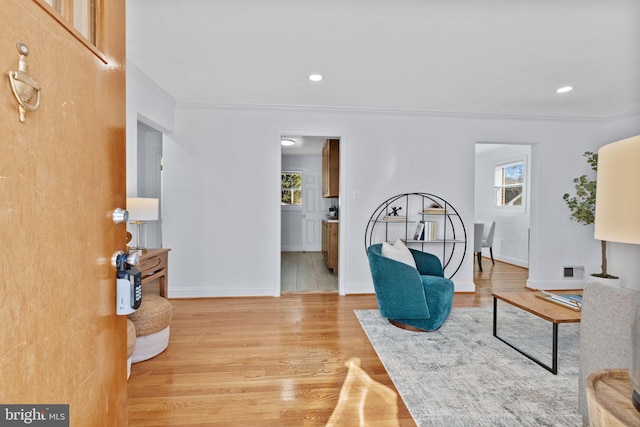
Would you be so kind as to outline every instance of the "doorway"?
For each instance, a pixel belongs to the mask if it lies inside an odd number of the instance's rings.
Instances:
[[[299,203],[291,203],[293,197],[281,202],[281,270],[280,284],[282,293],[301,292],[338,292],[338,280],[331,270],[327,268],[322,255],[322,222],[326,217],[331,206],[338,206],[338,199],[322,198],[322,148],[324,141],[329,137],[319,136],[285,135],[281,138],[292,145],[281,145],[281,174],[283,181],[299,175],[301,179]],[[285,189],[283,184],[282,194],[290,193],[295,190]]]
[[[532,190],[532,146],[528,144],[482,143],[476,143],[475,172],[475,216],[474,221],[495,221],[495,227],[492,248],[494,259],[521,267],[529,268],[530,204]],[[523,169],[522,174],[522,193],[518,196],[512,198],[511,202],[498,203],[498,196],[499,186],[496,180],[498,175],[496,171],[522,164]],[[485,272],[490,273],[491,262],[490,257],[488,261],[481,264],[485,267]],[[489,251],[486,247],[483,251],[483,257],[489,257]]]
[[[158,221],[151,221],[146,224],[146,229],[147,233],[146,242],[147,247],[152,248],[162,248],[162,242],[162,145],[163,134],[159,131],[139,121],[137,123],[137,191],[138,197],[155,198],[159,199],[159,212]]]

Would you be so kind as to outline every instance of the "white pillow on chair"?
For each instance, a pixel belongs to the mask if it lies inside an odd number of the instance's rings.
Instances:
[[[381,252],[383,256],[397,261],[402,262],[417,269],[415,261],[410,251],[400,239],[397,239],[392,245],[386,242],[382,242],[382,248]]]

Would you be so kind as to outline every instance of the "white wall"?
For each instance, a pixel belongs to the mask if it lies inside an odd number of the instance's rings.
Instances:
[[[190,253],[172,266],[172,296],[277,295],[279,273],[280,211],[274,203],[279,186],[280,156],[278,132],[284,129],[310,130],[324,134],[342,133],[341,192],[341,255],[344,293],[373,292],[364,246],[364,231],[371,212],[382,201],[395,194],[416,191],[430,192],[451,201],[464,219],[468,230],[472,230],[474,216],[475,142],[481,141],[536,143],[533,155],[545,160],[532,170],[533,182],[544,189],[532,203],[532,224],[540,230],[532,239],[531,279],[541,284],[553,285],[560,281],[563,262],[575,262],[571,253],[590,266],[597,262],[597,249],[586,247],[596,245],[592,238],[576,239],[561,196],[571,185],[575,170],[582,167],[581,151],[598,147],[606,130],[601,122],[511,119],[504,117],[452,117],[422,114],[374,113],[353,111],[293,109],[205,108],[182,105],[177,108],[174,140],[165,146],[165,244],[173,249],[172,256]],[[454,278],[457,290],[473,290],[471,246],[461,270]],[[186,212],[191,220],[183,221]],[[359,193],[358,201],[351,196]]]
[[[530,214],[530,167],[531,150],[529,145],[512,144],[508,145],[492,145],[490,150],[480,152],[476,156],[475,187],[475,220],[492,220],[496,222],[493,246],[493,254],[495,259],[528,268],[528,249]],[[527,176],[523,207],[495,207],[494,175],[496,166],[517,160],[525,160],[525,172]],[[483,249],[483,256],[489,256],[489,249]]]
[[[137,145],[138,137],[137,122],[139,121],[163,133],[164,137],[173,133],[176,101],[151,80],[132,63],[127,62],[126,79],[126,120],[127,126],[126,130],[127,150],[127,197],[137,196],[137,172],[138,154]]]
[[[464,219],[467,230],[473,230],[474,212],[475,146],[478,141],[532,144],[532,182],[534,186],[531,199],[531,241],[529,286],[548,289],[568,287],[562,276],[563,265],[585,265],[589,274],[599,267],[599,243],[593,239],[593,231],[570,220],[562,194],[571,191],[573,178],[587,171],[582,153],[618,139],[640,133],[640,112],[611,121],[593,120],[562,120],[500,116],[451,115],[329,109],[235,108],[177,105],[174,125],[170,99],[134,67],[127,75],[128,155],[134,121],[142,118],[174,134],[164,138],[164,246],[172,248],[170,259],[171,281],[169,295],[173,297],[279,295],[280,211],[278,200],[281,163],[279,137],[282,132],[295,130],[297,134],[340,136],[341,142],[341,183],[340,280],[342,293],[373,292],[364,246],[364,233],[370,214],[380,202],[396,194],[415,191],[433,193],[450,201]],[[610,264],[612,271],[619,269],[637,282],[640,275],[637,265],[637,248],[615,248],[611,243]],[[473,290],[473,259],[471,244],[461,270],[454,278],[457,291]],[[128,156],[128,194],[134,195],[135,165]],[[622,253],[632,259],[619,260],[616,253]]]
[[[561,194],[574,192],[573,179],[583,174],[588,174],[592,172],[582,155],[586,151],[596,151],[600,147],[610,142],[640,133],[640,112],[636,112],[623,118],[606,121],[592,121],[594,134],[579,141],[574,140],[574,135],[569,135],[563,132],[558,134],[559,139],[565,139],[566,147],[562,156],[553,155],[553,147],[541,144],[533,147],[532,153],[534,174],[533,181],[550,174],[557,175],[559,179],[542,187],[543,191],[532,194],[532,248],[530,262],[529,286],[535,288],[563,289],[580,287],[585,284],[589,274],[596,273],[600,271],[600,242],[593,238],[593,225],[587,226],[579,224],[572,220]],[[627,277],[637,283],[640,272],[629,257],[630,252],[640,256],[637,248],[612,243],[609,253],[609,265],[611,272]],[[587,277],[585,281],[574,281],[561,278],[563,265],[585,265]],[[554,196],[544,198],[547,192]]]

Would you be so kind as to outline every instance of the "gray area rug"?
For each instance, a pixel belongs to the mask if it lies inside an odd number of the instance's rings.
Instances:
[[[412,416],[418,426],[536,426],[582,426],[582,419],[577,410],[579,349],[579,323],[559,325],[558,364],[558,375],[554,375],[492,336],[492,308],[454,308],[449,318],[438,331],[422,333],[406,331],[393,326],[380,316],[378,310],[355,310],[356,315]],[[546,364],[551,365],[552,324],[499,301],[498,310],[498,335],[540,359]]]

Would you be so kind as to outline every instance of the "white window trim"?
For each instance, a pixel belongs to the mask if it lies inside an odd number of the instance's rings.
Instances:
[[[281,209],[287,211],[302,211],[304,203],[304,193],[302,194],[303,200],[303,204],[299,205],[282,205],[281,203]],[[301,175],[303,181],[304,179],[304,171],[300,170],[285,170],[281,171],[281,176],[282,174],[293,173],[297,173]],[[300,190],[302,193],[303,188],[301,185]],[[282,190],[282,185],[281,188]]]
[[[495,209],[501,211],[521,212],[525,212],[527,208],[527,196],[529,183],[528,166],[528,156],[519,156],[506,159],[494,163],[494,168],[493,170],[494,176],[492,180],[492,204]],[[495,179],[495,175],[496,169],[516,164],[523,163],[523,167],[522,200],[522,205],[498,205],[496,199],[496,192],[498,188],[506,188],[510,186],[496,186]]]

